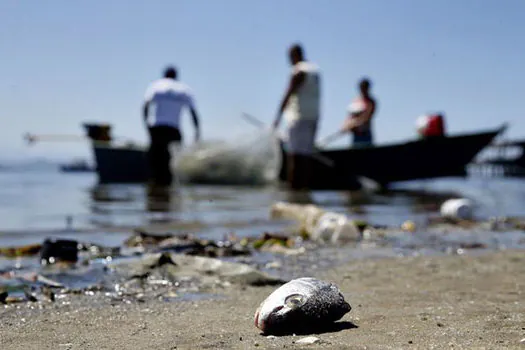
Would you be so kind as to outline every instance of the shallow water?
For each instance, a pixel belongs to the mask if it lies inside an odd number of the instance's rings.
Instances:
[[[495,216],[525,216],[525,180],[476,178],[428,180],[395,185],[389,192],[374,194],[321,191],[308,194],[296,195],[274,188],[191,186],[173,189],[169,192],[152,193],[143,185],[97,185],[95,173],[63,174],[52,168],[0,171],[0,247],[40,243],[47,237],[61,237],[108,246],[119,246],[131,234],[134,227],[169,223],[174,232],[190,232],[206,238],[219,239],[232,231],[238,236],[258,236],[267,231],[280,231],[291,223],[269,219],[269,208],[275,201],[310,202],[331,210],[344,213],[376,225],[398,226],[406,220],[412,220],[417,224],[423,223],[428,217],[439,213],[439,205],[448,198],[462,196],[470,198],[475,202],[476,215],[480,220]],[[297,267],[322,268],[343,259],[422,254],[431,255],[438,254],[463,253],[475,243],[483,244],[486,250],[509,248],[525,248],[525,233],[521,231],[498,232],[487,230],[464,231],[460,229],[445,233],[421,230],[386,238],[382,242],[364,243],[338,248],[326,248],[323,253],[294,257],[288,261],[297,261]],[[37,258],[11,259],[0,257],[0,272],[16,265],[30,270],[39,267]],[[278,256],[261,253],[260,261],[283,260]],[[77,281],[83,271],[77,270]],[[97,279],[96,274],[87,279]],[[72,278],[70,274],[62,278]]]

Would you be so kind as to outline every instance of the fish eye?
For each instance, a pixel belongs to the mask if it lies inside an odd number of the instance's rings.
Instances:
[[[285,305],[292,309],[295,309],[302,306],[305,302],[306,300],[304,296],[300,294],[291,294],[293,295],[289,295],[285,300]]]

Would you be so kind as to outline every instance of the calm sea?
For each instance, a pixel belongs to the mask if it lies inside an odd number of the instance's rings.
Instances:
[[[174,189],[169,193],[152,194],[142,185],[116,185],[102,186],[97,184],[96,173],[61,173],[55,164],[36,164],[22,166],[14,166],[0,169],[0,247],[15,246],[41,242],[47,237],[64,237],[106,245],[115,246],[121,244],[129,235],[133,227],[163,223],[210,238],[222,238],[226,233],[234,232],[239,236],[257,236],[266,231],[278,231],[290,223],[269,219],[269,207],[277,201],[291,201],[312,202],[325,208],[344,213],[378,225],[401,225],[406,219],[421,223],[430,215],[437,215],[442,202],[448,198],[461,196],[471,198],[476,204],[476,216],[483,220],[495,216],[525,216],[525,181],[517,179],[487,178],[447,179],[421,181],[396,185],[390,192],[378,194],[351,194],[343,192],[314,192],[307,196],[295,197],[285,191],[271,188],[191,186]],[[493,232],[483,231],[438,237],[421,233],[415,238],[411,235],[389,243],[389,249],[410,249],[425,253],[444,251],[446,245],[461,242],[481,241],[489,249],[525,247],[525,234],[521,232]],[[14,262],[0,258],[0,269]],[[374,254],[374,249],[369,247],[365,254]]]

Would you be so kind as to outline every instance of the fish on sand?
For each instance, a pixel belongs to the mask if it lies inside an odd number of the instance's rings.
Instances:
[[[304,277],[292,280],[281,286],[269,295],[260,305],[255,314],[254,321],[256,326],[265,334],[281,335],[294,333],[299,334],[311,332],[325,328],[334,322],[340,319],[351,310],[351,306],[345,299],[338,287],[332,283],[309,277]]]

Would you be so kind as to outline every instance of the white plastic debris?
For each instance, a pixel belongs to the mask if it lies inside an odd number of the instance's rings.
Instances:
[[[279,218],[290,219],[298,221],[304,229],[313,240],[319,240],[334,243],[359,240],[361,236],[360,232],[352,220],[344,214],[330,212],[311,204],[305,205],[281,202],[277,202],[272,207],[270,212],[271,218]]]
[[[473,207],[472,203],[469,199],[461,198],[456,199],[451,199],[444,202],[441,207],[440,211],[442,216],[446,218],[455,219],[471,219],[473,215],[472,211],[472,207]]]
[[[319,219],[312,233],[312,239],[317,240],[329,241],[332,243],[336,243],[342,241],[347,241],[358,240],[361,235],[355,224],[346,216],[338,213],[329,212],[322,215]]]
[[[312,336],[309,336],[296,341],[295,343],[298,344],[312,344],[319,343],[320,341],[320,339],[316,337]]]

